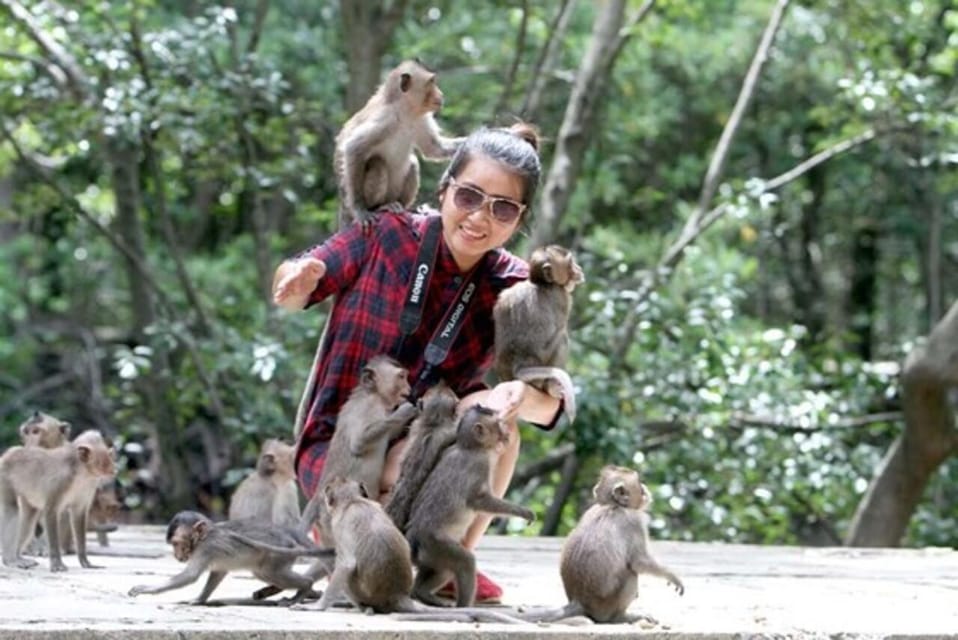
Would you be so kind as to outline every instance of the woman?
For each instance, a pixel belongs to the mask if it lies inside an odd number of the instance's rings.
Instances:
[[[526,263],[501,248],[511,239],[528,214],[541,174],[536,131],[526,124],[506,129],[481,129],[464,140],[439,182],[439,216],[381,211],[371,226],[353,225],[295,259],[281,263],[274,279],[274,301],[290,310],[307,308],[333,294],[337,296],[328,322],[327,337],[315,373],[315,383],[297,453],[297,473],[307,496],[315,492],[338,410],[357,383],[362,364],[379,353],[389,353],[407,367],[415,395],[442,379],[461,397],[460,409],[478,402],[496,411],[509,429],[510,439],[494,465],[492,489],[502,497],[513,474],[519,449],[517,422],[519,418],[549,430],[561,414],[560,401],[520,381],[506,381],[489,390],[482,381],[493,361],[493,306],[500,291],[529,276]],[[390,448],[383,474],[383,487],[387,489],[397,480],[401,442]],[[494,602],[502,594],[498,586],[479,573],[476,601]],[[462,543],[473,549],[492,518],[478,516]]]

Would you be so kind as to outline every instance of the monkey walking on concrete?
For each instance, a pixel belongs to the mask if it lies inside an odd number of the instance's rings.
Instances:
[[[598,482],[593,489],[595,504],[588,509],[564,543],[560,556],[560,574],[568,600],[567,606],[558,609],[526,611],[520,616],[529,621],[546,622],[584,615],[596,623],[629,623],[644,619],[655,622],[649,615],[627,613],[627,609],[638,594],[638,574],[643,573],[660,576],[672,584],[680,595],[684,593],[684,584],[674,573],[656,561],[650,553],[649,545],[647,508],[651,503],[651,496],[635,470],[611,465],[603,468]]]
[[[413,597],[428,604],[442,606],[448,603],[434,593],[452,576],[455,580],[458,607],[473,606],[476,584],[475,556],[460,543],[478,512],[518,516],[530,522],[536,518],[531,510],[497,497],[491,491],[492,458],[497,448],[508,441],[508,433],[494,412],[478,404],[466,409],[457,426],[456,442],[444,452],[413,502],[405,533],[412,549],[413,560],[418,569],[412,592]]]
[[[319,602],[311,605],[301,605],[296,608],[325,610],[344,595],[356,608],[369,609],[378,613],[403,613],[405,619],[520,623],[524,621],[504,613],[476,608],[450,609],[429,607],[413,600],[409,595],[413,582],[413,576],[409,544],[378,502],[368,498],[363,487],[354,481],[335,476],[325,486],[323,495],[336,543],[336,556],[335,565],[326,590]]]
[[[230,520],[252,518],[284,526],[297,526],[301,516],[299,494],[294,467],[294,447],[277,439],[268,439],[263,442],[255,471],[238,485],[231,498],[228,514]]]
[[[501,292],[494,307],[493,314],[495,326],[495,371],[501,381],[517,379],[525,381],[555,397],[564,399],[565,410],[570,420],[574,420],[576,412],[575,394],[571,379],[565,370],[569,348],[568,325],[574,288],[585,280],[582,271],[569,250],[556,244],[534,250],[529,261],[529,279],[515,284]]]
[[[100,481],[116,474],[112,448],[98,431],[90,430],[82,433],[71,442],[50,450],[35,446],[9,448],[0,458],[0,543],[4,565],[20,568],[31,568],[38,563],[21,555],[24,547],[34,536],[38,519],[42,513],[49,549],[50,570],[54,572],[67,571],[61,555],[60,540],[60,518],[63,513],[69,513],[74,531],[77,532],[77,553],[81,566],[88,568],[93,567],[86,555],[85,536],[87,511]]]
[[[459,398],[446,384],[440,382],[425,392],[419,402],[420,415],[412,422],[401,458],[399,476],[385,505],[385,511],[401,531],[405,530],[412,504],[443,451],[456,440],[456,414]]]
[[[335,554],[332,549],[317,548],[304,534],[295,529],[253,519],[231,520],[215,523],[202,514],[192,511],[181,511],[170,520],[167,530],[166,539],[173,549],[174,558],[187,563],[185,568],[166,582],[157,586],[139,585],[130,589],[129,595],[155,594],[192,584],[208,571],[209,575],[201,593],[191,604],[204,604],[230,571],[248,570],[258,579],[279,590],[294,589],[296,593],[290,602],[297,602],[311,595],[314,580],[293,570],[293,564],[300,556],[317,556],[328,560]],[[254,599],[241,601],[244,604],[273,604]]]
[[[433,116],[443,105],[443,95],[438,86],[436,74],[416,60],[406,60],[390,71],[386,79],[364,106],[347,121],[337,136],[334,154],[334,168],[340,191],[340,227],[357,220],[368,224],[376,211],[384,207],[406,210],[414,203],[419,187],[419,164],[415,149],[429,160],[440,160],[451,157],[464,139],[443,137]]]

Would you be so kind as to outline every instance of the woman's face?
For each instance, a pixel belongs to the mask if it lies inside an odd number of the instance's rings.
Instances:
[[[478,155],[469,160],[457,176],[453,176],[453,182],[439,195],[444,239],[460,269],[466,271],[472,268],[487,251],[503,246],[511,237],[521,222],[521,215],[509,222],[502,222],[491,214],[493,203],[487,198],[500,198],[520,203],[523,193],[523,182],[519,176],[502,164],[485,156]],[[461,187],[470,188],[488,196],[484,203],[471,213],[457,205],[456,190]],[[476,193],[470,193],[471,199],[476,199]]]

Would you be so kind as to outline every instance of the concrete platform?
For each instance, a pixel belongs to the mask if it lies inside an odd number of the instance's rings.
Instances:
[[[680,598],[661,579],[640,576],[640,598],[632,607],[657,617],[660,625],[515,625],[400,621],[388,616],[344,611],[328,612],[296,611],[273,607],[198,607],[179,604],[198,595],[201,583],[161,595],[130,598],[125,594],[133,584],[160,582],[180,569],[164,543],[162,527],[126,527],[112,535],[112,547],[100,550],[92,539],[93,561],[106,567],[98,570],[79,569],[75,556],[67,557],[68,573],[51,575],[43,558],[39,567],[28,571],[0,567],[0,640],[95,638],[143,640],[198,638],[202,639],[271,640],[378,638],[418,640],[467,637],[532,639],[584,637],[601,638],[642,636],[662,639],[783,637],[822,638],[926,637],[958,639],[958,552],[941,549],[905,550],[764,547],[718,544],[657,542],[656,556],[684,579],[687,593]],[[480,568],[503,585],[505,605],[562,605],[565,601],[558,575],[558,554],[562,539],[489,536],[478,550]],[[260,584],[249,576],[231,574],[214,594],[214,598],[247,597]]]

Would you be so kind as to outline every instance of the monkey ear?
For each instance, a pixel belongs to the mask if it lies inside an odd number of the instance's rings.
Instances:
[[[542,266],[542,271],[543,279],[547,282],[554,282],[553,266],[551,261],[546,261]]]
[[[400,79],[400,90],[404,93],[409,91],[411,85],[412,77],[410,73],[402,73]]]
[[[90,446],[86,445],[79,445],[77,448],[78,452],[78,456],[81,462],[86,463],[91,459],[92,454],[92,450]]]
[[[365,484],[366,483],[359,483],[359,492],[361,496],[365,498],[369,498],[370,497],[369,492]]]
[[[209,533],[211,524],[208,520],[200,520],[193,525],[193,531],[200,540],[205,539]]]
[[[335,506],[335,497],[333,491],[333,486],[330,484],[325,487],[324,492],[324,499],[326,504],[329,509]]]

